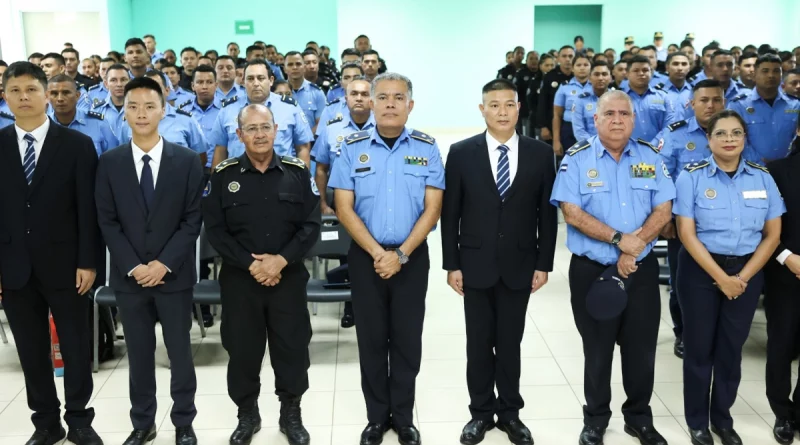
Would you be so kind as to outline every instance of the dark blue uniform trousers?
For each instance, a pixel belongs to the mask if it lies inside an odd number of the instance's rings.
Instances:
[[[733,422],[729,410],[735,401],[741,377],[742,348],[747,338],[763,284],[763,273],[759,272],[750,280],[745,292],[736,299],[730,300],[713,284],[713,280],[697,263],[685,249],[681,248],[679,255],[677,280],[678,296],[682,310],[684,327],[683,338],[685,351],[683,365],[685,418],[690,429],[706,429],[710,420],[719,429],[733,428]],[[725,272],[733,276],[743,268],[743,264],[724,268]]]

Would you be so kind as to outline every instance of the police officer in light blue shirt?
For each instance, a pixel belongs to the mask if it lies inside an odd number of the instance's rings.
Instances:
[[[215,96],[215,92],[217,88],[216,75],[215,70],[208,66],[200,65],[194,71],[192,77],[192,83],[194,91],[196,95],[194,99],[181,105],[180,109],[189,113],[199,124],[203,134],[206,138],[208,142],[207,160],[205,167],[210,170],[213,157],[214,146],[210,141],[210,136],[217,118],[222,108],[221,102]]]
[[[774,180],[765,167],[742,158],[746,135],[745,121],[733,110],[725,110],[712,117],[708,124],[709,142],[712,155],[701,162],[688,165],[676,180],[677,193],[674,210],[683,247],[679,253],[677,283],[684,324],[683,338],[684,344],[683,389],[685,418],[693,444],[710,445],[714,443],[708,427],[721,438],[723,444],[742,444],[741,439],[734,429],[730,410],[736,399],[741,376],[742,348],[750,332],[750,327],[764,283],[762,268],[772,257],[780,240],[781,216],[786,210]]]
[[[653,45],[649,45],[640,49],[637,55],[645,57],[648,61],[651,69],[651,77],[649,81],[649,86],[654,88],[661,84],[666,84],[669,78],[668,76],[657,71],[656,70],[658,64],[657,55],[657,48]],[[625,79],[620,85],[620,89],[626,89],[629,85],[629,80]]]
[[[15,121],[15,117],[8,106],[5,100],[0,100],[0,128],[3,128],[14,123]]]
[[[565,84],[559,86],[554,97],[553,112],[553,145],[556,153],[563,154],[564,148],[568,148],[576,142],[572,127],[572,118],[573,106],[578,96],[592,89],[589,79],[591,64],[590,58],[583,54],[578,54],[572,61],[573,77]]]
[[[567,247],[573,254],[569,269],[569,281],[573,314],[583,341],[585,383],[584,427],[578,442],[585,445],[601,445],[610,417],[612,362],[616,343],[621,344],[623,383],[628,397],[622,409],[626,432],[650,445],[666,445],[666,440],[654,429],[650,401],[652,394],[661,303],[658,282],[658,263],[651,251],[661,230],[671,218],[671,204],[675,194],[674,185],[656,149],[648,143],[630,138],[635,122],[633,103],[624,91],[609,91],[600,98],[595,119],[598,135],[577,143],[568,151],[559,168],[550,202],[562,209],[567,226]],[[596,315],[587,310],[587,297],[592,284],[609,269],[624,283],[628,303],[616,317],[596,320]]]
[[[633,101],[635,113],[635,125],[632,137],[636,139],[642,139],[652,144],[657,144],[664,130],[668,124],[677,121],[672,105],[669,101],[665,92],[648,86],[651,74],[650,63],[646,57],[637,55],[630,59],[628,73],[630,83],[624,90]]]
[[[745,96],[752,91],[742,84],[737,82],[732,79],[734,67],[736,62],[733,54],[729,51],[720,49],[713,53],[711,60],[711,70],[713,75],[713,79],[719,82],[724,90],[726,102],[729,103],[735,98],[739,96]]]
[[[345,98],[341,98],[335,100],[326,106],[320,118],[320,123],[325,124],[337,119],[349,117],[349,110]],[[319,137],[325,125],[318,125],[315,131],[315,136]]]
[[[421,361],[421,339],[430,262],[426,239],[439,217],[444,189],[444,170],[435,140],[426,134],[406,127],[408,116],[414,105],[410,79],[395,73],[385,73],[373,79],[371,99],[376,129],[357,132],[345,138],[341,154],[333,166],[330,186],[335,189],[336,210],[340,220],[354,240],[348,256],[362,377],[362,389],[366,400],[368,424],[361,436],[361,443],[379,444],[391,422],[402,444],[420,444],[420,435],[413,423],[414,388]]]
[[[675,119],[687,119],[692,117],[693,113],[691,105],[692,91],[692,86],[687,82],[686,78],[690,70],[691,62],[688,55],[682,52],[676,52],[667,56],[666,67],[668,78],[664,81],[659,83],[656,88],[660,89],[666,93],[668,99],[671,104],[675,114]]]
[[[295,156],[310,165],[310,143],[313,139],[313,134],[304,113],[292,98],[282,97],[270,92],[272,72],[264,60],[256,59],[248,63],[244,73],[246,97],[236,97],[222,103],[223,107],[218,116],[209,138],[214,147],[213,167],[228,157],[237,157],[244,152],[244,146],[236,134],[238,111],[249,103],[265,104],[272,111],[277,127],[277,133],[274,145],[275,152],[281,156]]]
[[[108,94],[108,91],[105,86],[103,80],[87,89],[87,95],[81,96],[81,100],[87,103],[89,109],[102,102],[103,102]]]
[[[611,80],[610,66],[606,62],[598,61],[592,65],[589,81],[591,85],[588,91],[582,92],[574,103],[572,110],[572,123],[574,138],[577,140],[585,140],[597,134],[594,122],[594,116],[596,112],[596,108],[599,97],[606,93]]]
[[[104,84],[109,91],[104,100],[92,106],[92,111],[102,114],[105,120],[117,136],[120,137],[120,128],[127,125],[122,120],[124,113],[124,87],[130,81],[130,77],[126,68],[120,64],[114,64],[107,70]]]
[[[780,90],[781,76],[781,59],[775,54],[765,54],[758,58],[755,65],[755,74],[756,88],[745,97],[738,96],[728,104],[728,108],[737,112],[747,122],[747,140],[761,159],[768,161],[784,158],[789,154],[800,114],[800,100],[787,95]]]
[[[322,113],[327,103],[323,92],[319,86],[304,79],[305,65],[302,54],[296,51],[289,51],[285,57],[285,67],[287,71],[288,81],[293,91],[293,98],[297,101],[298,105],[303,111],[313,131],[316,130],[317,125],[320,121]]]
[[[245,89],[236,83],[236,61],[231,57],[227,55],[223,55],[218,58],[215,64],[215,68],[217,79],[217,88],[215,95],[220,102],[232,99],[233,97],[244,98],[246,95]]]

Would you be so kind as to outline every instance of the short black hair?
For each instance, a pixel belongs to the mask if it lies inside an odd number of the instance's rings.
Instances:
[[[142,38],[142,39],[147,38],[151,38],[155,40],[155,36],[152,34],[145,34]]]
[[[363,69],[360,64],[349,62],[351,63],[346,63],[341,66],[341,71],[340,71],[342,75],[346,69],[358,69],[361,75],[363,75],[364,74]]]
[[[70,48],[66,48],[61,51],[61,54],[63,57],[64,53],[74,53],[76,57],[76,58],[80,60],[80,56],[78,51],[75,49],[71,47]]]
[[[794,58],[794,53],[789,51],[780,51],[778,55],[783,63],[784,62],[789,61],[793,56]]]
[[[133,46],[142,46],[146,51],[146,46],[142,39],[138,38],[139,37],[135,37],[133,38],[129,38],[126,42],[124,47],[126,51],[128,47]]]
[[[313,44],[314,45],[318,45],[318,43],[314,41],[310,41],[306,43],[306,47]]]
[[[196,77],[197,73],[210,73],[212,74],[215,81],[216,81],[216,73],[215,69],[207,65],[199,65],[192,74],[192,82],[194,82]]]
[[[226,49],[230,47],[231,45],[235,45],[238,49],[239,48],[239,44],[235,42],[230,42],[230,43],[226,45]]]
[[[545,54],[542,54],[539,60],[539,65],[542,65],[545,61],[550,60],[555,60],[555,58],[552,54],[548,53],[543,53]]]
[[[380,56],[377,50],[372,49],[368,49],[362,53],[362,59],[364,56],[371,55],[375,54],[374,55],[378,56],[379,59],[380,57]]]
[[[246,48],[245,55],[248,56],[253,52],[256,51],[261,51],[265,50],[260,46],[256,45],[251,45]]]
[[[576,43],[580,41],[580,42],[584,42],[584,40],[583,36],[579,35],[578,35],[574,38],[573,42]]]
[[[773,48],[768,44],[763,44],[758,47],[757,52],[759,55],[763,55],[773,51]]]
[[[591,66],[591,59],[584,53],[578,53],[572,60],[572,66],[574,67],[578,60],[583,59],[587,60]]]
[[[275,76],[272,69],[267,62],[263,59],[254,59],[244,65],[244,74],[246,75],[247,69],[251,66],[265,66],[267,70],[269,79]]]
[[[510,81],[506,79],[498,78],[500,79],[494,79],[483,86],[482,90],[482,94],[486,94],[492,91],[500,91],[509,90],[513,91],[517,94],[517,89],[515,85]]]
[[[689,61],[690,64],[692,61],[686,53],[679,51],[678,51],[668,55],[665,62],[666,66],[668,67],[672,59],[679,56],[686,57]]]
[[[560,55],[560,52],[566,49],[572,49],[574,52],[574,50],[573,46],[569,45],[565,45],[560,48],[559,48],[558,52]]]
[[[28,58],[28,59],[35,58],[43,58],[44,55],[42,53],[38,52],[33,52],[35,53],[30,54]]]
[[[313,55],[318,58],[319,58],[319,54],[312,48],[307,48],[301,54],[303,58],[308,55]]]
[[[145,72],[144,77],[154,78],[158,77],[161,79],[165,89],[170,90],[172,89],[172,84],[171,82],[164,72],[159,70],[152,69]]]
[[[203,54],[207,57],[210,54],[214,54],[217,58],[219,55],[219,54],[217,50],[211,49],[209,50],[208,50]]]
[[[731,51],[723,49],[720,49],[713,53],[711,60],[712,60],[712,63],[716,57],[721,56],[729,56],[733,57],[733,55]]]
[[[369,40],[369,37],[363,34],[362,34],[358,36],[353,40],[355,41],[359,40],[357,39],[365,38]]]
[[[657,52],[657,48],[653,45],[647,45],[640,48],[640,51],[644,51],[644,50]]]
[[[701,52],[701,56],[705,56],[706,52],[709,51],[714,51],[719,50],[719,46],[718,45],[710,44],[703,47]]]
[[[750,51],[755,52],[757,51],[757,47],[755,45],[749,44],[744,47],[743,51],[746,52]]]
[[[506,53],[506,57],[507,56],[513,55],[513,51],[507,51]]]
[[[632,54],[629,50],[625,50],[620,53],[620,60],[622,60],[628,57],[632,56]]]
[[[163,73],[166,69],[171,68],[178,70],[178,69],[177,65],[174,64],[169,62],[164,59],[160,59],[160,60],[164,60],[161,67],[161,70]]]
[[[684,40],[680,43],[679,48],[692,47],[690,48],[694,49],[694,47],[693,43],[689,40]]]
[[[773,63],[782,64],[780,57],[775,54],[769,53],[759,56],[755,63],[756,70],[761,64],[766,63]]]
[[[618,65],[622,64],[626,65],[626,67],[627,69],[628,61],[621,59],[620,59],[614,63],[614,67],[616,67]]]
[[[287,58],[291,56],[300,56],[302,60],[302,55],[300,52],[296,51],[292,50],[294,51],[290,51],[285,54],[285,58]]]
[[[342,51],[341,56],[342,60],[345,56],[356,56],[361,57],[361,55],[356,49],[352,48],[346,48],[346,49]]]
[[[291,90],[291,87],[288,82],[288,81],[280,79],[279,80],[275,80],[275,81],[272,86],[271,91],[273,91],[274,92],[278,86],[283,85],[289,85],[289,86]]]
[[[190,51],[196,54],[197,54],[198,51],[193,47],[189,46],[182,49],[180,53],[181,57],[185,52],[189,52]]]
[[[784,80],[790,75],[800,75],[800,67],[796,67],[796,68],[787,71],[783,74],[783,78]]]
[[[41,58],[42,60],[49,59],[54,59],[58,65],[65,65],[65,60],[61,54],[55,53],[47,53]]]
[[[709,120],[707,124],[707,134],[711,134],[715,128],[717,123],[721,120],[727,118],[735,118],[740,124],[745,132],[747,132],[747,126],[744,120],[735,110],[725,109],[714,114]]]
[[[601,58],[605,58],[607,61],[607,57],[603,52],[599,52],[592,56],[592,63],[596,62],[597,60]]]
[[[30,62],[24,61],[18,61],[20,62],[15,62],[10,65],[2,77],[2,85],[4,90],[5,90],[10,79],[24,76],[31,76],[40,83],[45,90],[47,89],[47,78],[42,68]]]
[[[739,58],[738,63],[740,65],[742,65],[743,61],[747,59],[756,58],[758,58],[758,54],[754,52],[748,51],[742,54]]]
[[[108,57],[104,58],[102,58],[100,62],[102,63],[106,63],[110,62],[112,63],[116,63],[116,60],[112,58]]]
[[[66,82],[76,86],[76,90],[77,90],[77,86],[74,79],[69,76],[65,74],[60,74],[55,76],[48,80],[48,84]]]
[[[632,57],[628,60],[628,64],[631,65],[637,63],[643,63],[648,65],[649,68],[650,64],[650,60],[645,56],[639,55],[637,54]]]
[[[723,98],[724,96],[725,90],[719,81],[712,79],[705,79],[696,83],[692,88],[693,93],[700,89],[707,88],[719,88],[722,92]]]
[[[595,53],[596,51],[591,47],[587,47],[585,50],[586,53],[590,52]]]
[[[165,56],[168,53],[173,53],[171,54],[176,55],[174,50],[170,49],[168,49],[164,51]]]
[[[115,63],[107,69],[107,73],[115,70],[119,70],[123,71],[127,74],[128,73],[128,69],[123,65],[119,63]]]
[[[266,44],[265,47],[265,49],[267,49],[271,48],[277,51],[277,49],[275,45],[273,44]]]
[[[234,65],[235,66],[237,61],[233,59],[233,57],[226,55],[220,55],[216,60],[215,65],[221,61],[228,60],[230,60]]]
[[[124,90],[124,97],[126,97],[129,92],[136,89],[146,89],[154,91],[157,93],[160,99],[162,106],[166,105],[165,104],[165,99],[161,87],[152,79],[148,77],[145,76],[132,79],[125,85]],[[149,74],[150,72],[146,73]]]
[[[599,67],[605,67],[611,71],[611,67],[608,62],[601,61],[597,61],[592,63],[590,72]]]
[[[4,67],[8,67],[8,63],[1,59],[0,60],[0,66]]]

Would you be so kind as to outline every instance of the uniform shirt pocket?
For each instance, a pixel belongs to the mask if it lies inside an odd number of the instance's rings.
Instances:
[[[374,168],[367,166],[364,166],[353,169],[351,176],[355,185],[354,190],[355,198],[364,197],[373,197],[376,193],[378,179]]]
[[[631,178],[631,187],[633,191],[634,198],[638,206],[637,208],[644,209],[645,213],[649,214],[652,207],[652,194],[658,190],[658,182],[653,178]]]
[[[764,226],[769,207],[769,203],[767,199],[754,198],[752,199],[743,199],[744,207],[742,217],[745,228],[750,229],[754,231],[761,232]]]
[[[728,196],[721,196],[721,193],[714,191],[718,194],[713,200],[703,195],[711,193],[707,191],[701,191],[699,196],[695,202],[695,221],[697,228],[697,232],[706,231],[718,231],[725,227],[730,227],[732,218],[728,203]]]
[[[596,218],[604,222],[608,220],[608,214],[612,205],[611,198],[611,190],[607,181],[602,181],[598,179],[590,179],[581,183],[579,189],[581,196],[581,208]]]

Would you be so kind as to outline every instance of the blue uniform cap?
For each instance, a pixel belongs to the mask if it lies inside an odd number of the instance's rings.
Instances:
[[[628,298],[626,290],[629,280],[618,277],[617,265],[615,264],[608,267],[595,281],[590,288],[586,298],[586,307],[587,311],[591,317],[598,321],[603,321],[610,320],[619,316],[626,307]]]

